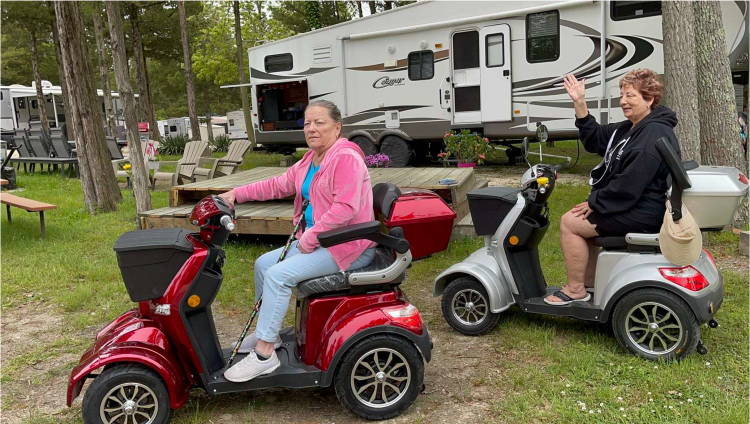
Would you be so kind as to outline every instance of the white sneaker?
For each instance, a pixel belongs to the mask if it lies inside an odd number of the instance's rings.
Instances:
[[[245,337],[240,348],[237,352],[242,354],[249,353],[254,350],[257,345],[259,340],[255,332],[253,332]],[[281,338],[277,334],[277,338],[274,344],[274,350],[280,348],[282,344]],[[232,347],[236,346],[236,344]]]
[[[224,374],[225,378],[229,381],[238,383],[248,381],[258,376],[268,374],[274,371],[280,366],[280,362],[275,352],[275,350],[267,361],[261,361],[257,356],[256,352],[253,351],[238,363],[227,370]]]

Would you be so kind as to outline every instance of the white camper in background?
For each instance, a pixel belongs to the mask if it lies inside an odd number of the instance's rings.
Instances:
[[[229,139],[233,140],[238,139],[247,139],[246,124],[245,126],[244,114],[242,110],[228,112],[226,117],[227,119],[228,135]]]
[[[247,49],[251,71],[252,120],[256,141],[275,150],[293,151],[296,147],[305,145],[301,120],[305,106],[314,99],[330,99],[341,108],[345,132],[369,154],[376,152],[383,141],[425,153],[429,142],[440,142],[447,130],[468,128],[494,140],[511,140],[533,135],[539,121],[548,127],[551,139],[576,137],[573,106],[562,85],[562,77],[569,73],[586,78],[589,111],[602,123],[624,120],[619,104],[619,81],[626,72],[638,68],[649,68],[663,74],[663,55],[661,2],[617,1],[608,2],[585,0],[529,2],[521,1],[434,1],[428,0]],[[744,1],[720,2],[732,72],[744,73],[747,85],[748,59],[748,2]],[[433,143],[439,150],[443,143]]]
[[[174,136],[189,135],[189,130],[190,126],[189,122],[189,118],[186,118],[171,118],[167,120],[167,127],[165,132],[165,136]]]
[[[39,106],[36,94],[36,85],[33,80],[31,86],[27,87],[19,84],[0,87],[2,108],[0,115],[2,119],[2,128],[8,130],[23,128],[29,128],[29,122],[39,122]],[[45,99],[46,114],[51,127],[59,128],[66,121],[65,112],[65,107],[62,96],[62,90],[60,86],[54,86],[48,81],[42,79],[42,92]],[[116,123],[119,127],[125,125],[122,113],[122,105],[118,92],[111,92],[112,102],[116,117]],[[104,108],[105,107],[102,90],[97,90],[99,101],[99,106],[102,112],[102,124],[105,125]]]
[[[165,137],[168,133],[168,120],[161,120],[157,122],[158,127],[161,137]]]
[[[217,137],[226,135],[225,129],[222,125],[212,124],[213,132],[213,137]],[[201,140],[209,141],[208,134],[208,127],[206,123],[200,125]]]

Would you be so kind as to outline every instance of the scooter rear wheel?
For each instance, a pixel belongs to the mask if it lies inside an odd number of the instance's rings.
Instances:
[[[652,288],[646,288],[634,291],[628,294],[619,301],[615,307],[612,317],[613,330],[618,341],[622,346],[637,355],[650,360],[678,360],[694,352],[700,339],[700,326],[694,314],[686,302],[673,293],[664,290]]]
[[[341,403],[351,412],[361,417],[372,420],[380,420],[395,417],[408,408],[420,393],[424,378],[424,365],[420,353],[410,341],[398,336],[387,334],[379,334],[365,338],[347,351],[338,368],[334,382],[336,394]]]
[[[489,298],[486,290],[482,284],[472,277],[461,277],[451,282],[444,291],[441,302],[442,312],[447,322],[455,329],[464,335],[481,335],[493,329],[498,323],[500,314],[491,312]]]
[[[137,423],[164,424],[171,422],[174,411],[170,407],[168,390],[159,375],[150,369],[136,364],[121,364],[107,369],[94,379],[84,396],[82,407],[83,420],[86,424],[117,423],[129,423],[135,418]]]

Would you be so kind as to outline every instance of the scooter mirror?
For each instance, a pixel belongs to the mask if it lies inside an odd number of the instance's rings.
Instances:
[[[529,146],[530,142],[528,137],[524,137],[521,147],[522,155],[525,160],[527,160],[528,155],[529,151]]]
[[[543,124],[541,124],[537,127],[536,134],[537,140],[541,143],[542,143],[546,142],[549,136],[547,127]]]

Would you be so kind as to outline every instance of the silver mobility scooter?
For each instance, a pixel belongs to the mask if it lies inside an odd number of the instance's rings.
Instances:
[[[539,163],[527,170],[522,179],[522,188],[490,187],[468,193],[475,232],[484,238],[484,245],[463,261],[450,267],[437,277],[434,284],[434,296],[442,296],[442,312],[449,324],[464,335],[480,335],[494,328],[501,312],[517,304],[523,312],[572,317],[604,323],[611,322],[619,343],[634,354],[653,360],[682,358],[697,349],[703,355],[708,351],[700,340],[700,325],[706,323],[713,328],[719,325],[713,318],[723,301],[723,280],[710,253],[704,249],[697,260],[689,266],[678,267],[666,260],[659,250],[658,234],[628,234],[624,237],[596,237],[593,243],[601,248],[598,258],[594,291],[590,301],[576,301],[566,306],[548,305],[542,299],[561,288],[547,287],[541,267],[537,248],[549,225],[549,209],[547,201],[554,191],[558,167]],[[656,142],[670,170],[672,182],[670,197],[674,220],[679,221],[683,199],[702,230],[716,230],[732,223],[740,199],[747,191],[747,179],[734,168],[698,166],[695,162],[682,164],[665,138]],[[540,143],[546,139],[546,129],[542,127],[538,133]],[[521,152],[525,158],[528,153],[528,140],[524,140]]]

